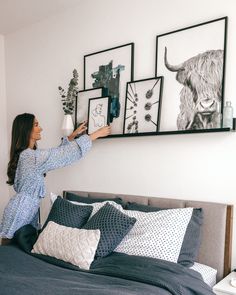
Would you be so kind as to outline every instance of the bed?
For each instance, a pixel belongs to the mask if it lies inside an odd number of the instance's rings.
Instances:
[[[161,198],[96,192],[74,191],[63,191],[63,198],[75,202],[77,196],[100,200],[105,199],[121,199],[123,204],[137,204],[168,209],[175,208],[203,208],[204,214],[203,223],[201,227],[201,244],[196,263],[191,267],[186,267],[177,263],[142,256],[128,255],[124,253],[114,252],[110,255],[93,261],[89,270],[83,270],[69,263],[43,255],[30,253],[29,242],[31,238],[30,233],[20,233],[20,237],[14,245],[0,247],[0,295],[9,294],[13,295],[22,294],[53,294],[58,295],[77,294],[121,294],[133,294],[188,295],[199,294],[208,295],[212,294],[211,287],[203,281],[204,271],[202,275],[195,268],[204,265],[217,271],[214,278],[217,282],[230,272],[231,268],[232,230],[233,206],[226,204]]]

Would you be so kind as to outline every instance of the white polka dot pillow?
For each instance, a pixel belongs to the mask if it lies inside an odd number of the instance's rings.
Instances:
[[[111,201],[105,201],[103,202],[98,202],[89,204],[90,207],[91,205],[93,209],[91,214],[89,218],[90,219],[103,207],[108,204],[112,205],[112,206],[121,211],[123,210],[121,209],[123,209],[121,205],[116,203],[117,202]],[[84,206],[88,206],[88,204],[79,202],[72,201],[68,201],[76,205]]]
[[[193,208],[181,208],[177,209],[172,209],[155,212],[148,212],[150,213],[122,209],[122,212],[131,217],[135,217],[136,222],[130,231],[123,239],[120,244],[116,247],[114,251],[132,255],[143,256],[161,259],[177,263],[187,227],[192,216]]]

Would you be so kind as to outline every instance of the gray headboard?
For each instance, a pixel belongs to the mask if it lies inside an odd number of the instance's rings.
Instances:
[[[181,208],[188,207],[203,208],[204,214],[204,220],[202,228],[202,240],[198,260],[198,262],[202,263],[217,269],[217,280],[221,279],[231,271],[231,262],[232,240],[233,209],[232,205],[208,202],[195,201],[150,197],[132,195],[128,195],[108,193],[89,192],[81,191],[68,191],[76,194],[80,196],[88,197],[111,198],[119,197],[126,202],[136,202],[136,203],[164,208]],[[66,198],[67,191],[63,191],[64,198]]]

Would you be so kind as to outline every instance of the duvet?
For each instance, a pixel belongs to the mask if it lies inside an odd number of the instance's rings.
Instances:
[[[106,295],[110,294],[115,295],[129,295],[134,294],[141,295],[171,295],[192,295],[196,294],[201,295],[214,295],[209,286],[204,283],[200,275],[196,272],[178,264],[161,260],[143,257],[133,256],[118,253],[114,253],[104,258],[97,259],[93,262],[89,271],[84,271],[68,263],[42,255],[30,254],[30,243],[22,238],[17,244],[9,246],[0,246],[0,295],[69,295]]]

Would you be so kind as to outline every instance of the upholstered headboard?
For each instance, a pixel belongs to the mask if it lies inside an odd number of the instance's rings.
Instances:
[[[131,195],[116,194],[110,193],[87,192],[83,191],[68,191],[77,195],[87,197],[111,198],[120,197],[123,201],[136,202],[136,203],[164,208],[182,208],[186,207],[203,208],[204,216],[204,220],[202,228],[202,240],[198,260],[199,263],[205,264],[214,268],[217,269],[217,280],[221,279],[231,271],[231,261],[232,239],[233,209],[232,205],[208,202],[195,201],[172,199]],[[67,190],[62,193],[65,199],[66,198]]]

